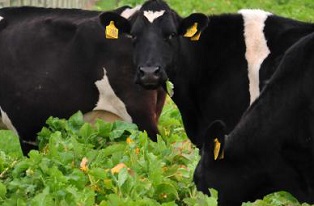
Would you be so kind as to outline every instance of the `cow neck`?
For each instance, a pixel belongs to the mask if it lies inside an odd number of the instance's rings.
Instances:
[[[170,80],[174,85],[174,95],[172,98],[178,107],[182,116],[183,122],[186,132],[193,144],[201,147],[201,142],[195,142],[201,138],[199,138],[199,129],[200,124],[198,118],[199,111],[195,95],[197,87],[197,83],[195,80],[197,76],[196,70],[199,69],[198,64],[197,49],[194,44],[196,43],[189,40],[189,39],[181,37],[179,41],[177,53],[176,58],[174,63],[174,67],[171,72],[167,72]]]

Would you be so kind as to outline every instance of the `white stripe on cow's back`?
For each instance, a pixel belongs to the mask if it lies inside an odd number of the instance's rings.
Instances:
[[[96,87],[98,88],[99,94],[99,99],[96,106],[93,110],[101,110],[108,111],[119,116],[120,117],[125,121],[129,122],[133,122],[131,117],[128,113],[125,105],[115,93],[112,88],[109,82],[108,78],[106,74],[106,70],[104,67],[104,74],[103,79],[100,80],[95,82]]]
[[[0,125],[1,123],[7,128],[1,128],[4,129],[8,129],[14,132],[18,135],[18,133],[16,129],[13,125],[11,121],[6,112],[3,111],[1,107],[0,108],[1,117],[0,122],[1,120]]]
[[[165,13],[165,10],[157,11],[153,11],[147,10],[149,11],[144,11],[144,15],[148,20],[150,23],[153,23],[153,21],[161,16]]]
[[[128,8],[123,11],[120,15],[125,18],[127,19],[129,18],[135,13],[141,9],[142,5],[138,5],[133,8]]]
[[[270,51],[267,45],[267,41],[263,31],[265,26],[265,22],[269,15],[273,15],[270,13],[262,10],[256,9],[243,9],[238,12],[243,16],[244,24],[244,35],[246,47],[246,51],[245,55],[248,65],[249,90],[250,94],[250,105],[258,97],[260,93],[259,82],[259,73],[261,66],[263,62],[270,53]]]

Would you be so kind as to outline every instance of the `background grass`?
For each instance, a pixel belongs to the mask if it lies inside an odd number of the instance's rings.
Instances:
[[[230,13],[236,12],[240,9],[247,8],[261,9],[266,10],[278,15],[294,18],[299,20],[308,21],[314,22],[314,0],[183,0],[166,0],[166,2],[182,16],[186,16],[193,12],[202,12],[209,15],[213,14]],[[128,5],[133,6],[141,4],[145,1],[142,0],[102,0],[98,1],[96,7],[102,10],[109,10],[116,7],[124,5]]]

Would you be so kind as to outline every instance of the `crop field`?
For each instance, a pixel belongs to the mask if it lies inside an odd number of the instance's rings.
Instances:
[[[38,138],[40,149],[31,151],[27,157],[22,156],[18,139],[11,131],[0,130],[0,205],[7,206],[15,205],[54,206],[64,205],[87,206],[98,205],[109,206],[156,206],[160,205],[167,206],[183,205],[194,206],[216,206],[219,194],[214,188],[210,188],[211,198],[197,191],[192,179],[195,166],[199,159],[198,150],[191,144],[186,135],[183,128],[180,114],[172,100],[168,97],[159,122],[160,135],[157,142],[150,141],[146,133],[138,130],[136,125],[122,122],[108,123],[98,120],[94,126],[85,123],[79,111],[68,119],[60,119],[56,117],[50,117],[43,128],[38,134]],[[314,0],[245,0],[241,1],[215,0],[169,0],[167,1],[181,16],[186,16],[193,12],[201,12],[209,14],[231,13],[243,8],[260,8],[276,14],[305,21],[314,22]],[[244,206],[306,206],[310,204],[299,202],[290,194],[283,191],[279,191],[254,202],[243,203]],[[137,0],[100,0],[94,7],[99,10],[109,10],[126,4],[133,6],[144,2]]]

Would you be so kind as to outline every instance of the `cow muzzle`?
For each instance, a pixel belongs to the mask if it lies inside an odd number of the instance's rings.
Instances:
[[[156,67],[139,67],[138,70],[136,77],[136,83],[137,83],[146,89],[156,89],[161,86],[161,85],[165,80],[166,82],[166,74],[162,70],[160,67],[154,66]]]

